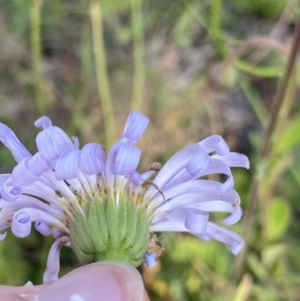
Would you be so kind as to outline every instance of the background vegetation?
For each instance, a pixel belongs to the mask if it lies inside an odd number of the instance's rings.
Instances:
[[[138,110],[150,116],[150,124],[140,145],[143,149],[142,170],[155,161],[165,162],[174,153],[186,145],[198,141],[211,134],[221,134],[233,150],[247,154],[251,161],[251,171],[235,170],[235,188],[241,194],[244,217],[238,224],[231,227],[245,238],[246,246],[240,256],[234,257],[226,246],[216,242],[205,243],[190,235],[176,234],[162,234],[161,239],[166,250],[155,268],[142,270],[147,289],[153,301],[224,300],[243,301],[270,300],[277,301],[300,300],[300,221],[300,111],[299,100],[300,70],[299,58],[293,63],[294,69],[289,74],[286,89],[283,83],[300,15],[300,3],[296,0],[172,0],[112,0],[108,1],[88,0],[0,0],[0,120],[13,128],[20,139],[30,150],[35,151],[35,138],[38,131],[32,124],[40,115],[46,114],[69,134],[78,136],[81,142],[98,141],[109,147],[122,132],[124,122],[131,108]],[[28,238],[18,240],[10,233],[0,245],[0,284],[23,285],[29,280],[41,284],[49,248],[54,240],[34,233]],[[76,258],[68,248],[63,248],[61,276],[78,266]],[[10,172],[14,165],[13,158],[5,147],[0,146],[0,172]],[[215,214],[214,219],[220,222],[223,216]]]

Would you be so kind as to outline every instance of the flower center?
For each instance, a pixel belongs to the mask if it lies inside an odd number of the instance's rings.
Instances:
[[[106,260],[127,262],[135,266],[141,265],[147,249],[150,237],[149,231],[150,223],[150,218],[146,212],[144,203],[139,205],[131,198],[127,195],[122,195],[117,202],[109,196],[96,195],[91,202],[85,202],[82,204],[83,212],[77,211],[73,214],[73,218],[68,218],[71,245],[79,260],[83,264]]]

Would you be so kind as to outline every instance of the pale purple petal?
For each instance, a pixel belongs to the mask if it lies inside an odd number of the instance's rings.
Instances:
[[[12,202],[16,200],[22,193],[22,187],[19,185],[17,185],[7,184],[10,183],[10,179],[8,179],[3,185],[1,188],[1,196],[4,201],[8,202]]]
[[[76,149],[80,149],[79,148],[80,143],[78,137],[76,136],[72,136],[71,138],[74,144],[74,148]]]
[[[31,158],[26,157],[16,166],[15,167],[12,172],[12,181],[17,184],[23,186],[27,186],[35,182],[38,178],[38,176],[30,171],[28,167],[28,160]]]
[[[19,199],[11,203],[6,203],[6,207],[5,205],[0,212],[0,219],[5,220],[11,218],[14,212],[15,211],[19,209],[26,208],[35,208],[48,213],[53,216],[59,219],[59,220],[63,220],[64,218],[64,214],[59,210],[54,208],[34,197],[26,195],[22,195]],[[0,225],[0,231],[2,230],[1,227],[1,222]]]
[[[60,267],[59,256],[60,258],[60,251],[63,245],[65,245],[69,240],[69,238],[65,236],[58,238],[52,245],[48,256],[47,267],[44,274],[43,281],[45,284],[48,283],[58,280],[58,275]]]
[[[142,185],[145,181],[141,174],[140,175],[137,171],[133,171],[135,172],[131,173],[130,178],[132,182],[138,185]]]
[[[49,236],[51,233],[51,229],[45,222],[41,221],[37,221],[35,224],[35,229],[44,236]]]
[[[45,129],[37,135],[36,140],[37,147],[41,155],[45,160],[49,161],[58,158],[62,154],[77,149],[76,146],[64,131],[59,128],[55,126],[52,126]]]
[[[200,174],[200,176],[204,176],[212,174],[223,174],[228,175],[228,177],[225,183],[219,188],[221,191],[225,191],[231,188],[233,188],[234,184],[234,181],[230,169],[226,163],[220,160],[215,159],[211,159],[211,161],[208,166],[206,170]]]
[[[193,177],[197,177],[207,169],[210,164],[211,160],[209,155],[202,149],[200,147],[199,153],[190,161],[186,167],[187,172]]]
[[[195,144],[188,146],[183,149],[175,154],[174,156],[170,158],[166,164],[164,165],[155,178],[153,182],[161,189],[163,188],[165,184],[173,178],[181,169],[185,168],[188,164],[199,152],[200,148],[198,144]]]
[[[146,116],[140,113],[135,111],[131,111],[127,119],[124,130],[123,135],[126,138],[132,143],[139,141],[141,136],[145,130],[148,124],[149,120]]]
[[[52,126],[52,122],[47,116],[43,116],[39,118],[39,119],[35,121],[34,125],[37,127],[42,127],[44,129],[48,128]]]
[[[181,195],[194,192],[195,193],[206,193],[204,192],[210,193],[216,196],[217,199],[220,199],[228,201],[232,203],[236,200],[240,200],[239,196],[235,190],[231,189],[227,190],[228,191],[222,192],[220,191],[220,187],[224,184],[214,181],[208,180],[195,180],[184,183],[182,183],[169,189],[166,191],[164,191],[164,195],[167,200],[178,196]],[[204,201],[206,200],[201,200]]]
[[[207,225],[209,217],[209,214],[206,212],[201,210],[189,209],[188,209],[186,213],[185,222],[185,227],[192,233],[204,233],[206,230]]]
[[[218,155],[225,155],[229,153],[229,151],[230,151],[228,146],[222,137],[218,135],[213,135],[199,142],[199,145],[208,153],[210,153],[215,151]]]
[[[250,163],[247,157],[247,156],[244,155],[239,153],[231,152],[227,154],[222,156],[217,155],[213,155],[212,158],[215,158],[223,161],[230,167],[240,167],[249,169],[250,167]]]
[[[231,252],[235,255],[236,255],[240,252],[244,245],[244,241],[243,240],[239,235],[234,232],[230,230],[210,222],[208,222],[207,228],[206,235],[208,235],[212,238],[219,241],[229,245],[231,248]]]
[[[77,177],[78,164],[80,152],[80,150],[74,150],[67,153],[61,155],[57,160],[55,167],[55,176],[57,180],[65,180],[75,178]]]
[[[105,165],[106,154],[105,150],[100,144],[94,143],[88,143],[83,147],[81,152],[80,155],[80,167],[83,172],[88,175],[91,175],[100,173],[104,171]]]
[[[67,233],[69,232],[68,228],[63,224],[64,223],[52,215],[41,210],[34,208],[24,208],[19,210],[14,214],[13,220],[14,219],[15,221],[16,218],[16,222],[19,221],[19,216],[21,216],[24,221],[28,222],[30,217],[30,220],[30,221],[34,222],[39,221],[43,221],[49,225],[54,227]],[[29,218],[25,220],[25,217],[29,217]],[[18,227],[20,226],[19,224]]]
[[[130,145],[125,144],[121,144],[121,145],[117,153],[115,161],[113,165],[112,166],[112,171],[114,174],[125,175],[130,175],[134,173],[135,172],[139,162],[141,154],[141,150],[137,147]]]
[[[184,222],[179,221],[167,220],[163,220],[163,221],[156,223],[152,224],[150,227],[150,231],[155,232],[189,232],[186,228],[184,224]]]
[[[29,170],[34,174],[38,176],[42,175],[45,172],[51,168],[49,164],[46,160],[42,158],[41,154],[38,151],[36,154],[29,159],[27,165]]]
[[[150,170],[148,171],[147,171],[141,174],[141,176],[144,180],[145,181],[146,181],[156,174],[158,172],[154,170]]]
[[[145,256],[145,261],[147,265],[148,268],[150,268],[154,266],[155,266],[156,262],[156,253],[146,253]]]
[[[234,224],[238,222],[242,216],[243,212],[241,207],[240,206],[236,208],[232,213],[232,214],[227,217],[223,220],[223,222],[229,225]]]
[[[4,124],[0,123],[0,140],[10,151],[13,155],[16,161],[19,162],[24,158],[26,157],[30,157],[31,155],[30,153],[18,139],[12,130]]]
[[[13,232],[15,236],[23,238],[28,236],[30,234],[31,230],[31,219],[30,215],[25,212],[24,212],[19,211],[14,214],[11,227],[12,231]]]

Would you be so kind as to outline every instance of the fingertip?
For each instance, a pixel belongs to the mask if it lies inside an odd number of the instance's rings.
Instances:
[[[110,300],[119,301],[150,301],[145,291],[141,276],[135,268],[126,263],[104,262],[87,265],[79,268],[66,275],[57,281],[45,286],[38,291],[32,300],[47,301],[53,300],[60,301],[112,301]]]

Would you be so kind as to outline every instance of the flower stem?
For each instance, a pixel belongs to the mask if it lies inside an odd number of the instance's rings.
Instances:
[[[115,140],[115,126],[112,101],[111,97],[108,77],[107,64],[105,53],[104,41],[103,34],[103,25],[102,12],[101,8],[100,1],[93,1],[90,6],[90,14],[92,26],[92,36],[93,42],[96,73],[97,85],[101,103],[103,111],[103,115],[105,126],[106,139],[106,143],[107,147],[111,147]]]
[[[41,55],[41,35],[40,31],[41,15],[41,4],[42,6],[41,0],[32,0],[31,3],[31,53],[33,69],[34,76],[35,90],[35,100],[37,108],[40,114],[44,114],[46,106],[45,107],[45,102],[43,84],[42,66]]]
[[[131,108],[140,112],[142,108],[144,85],[145,77],[144,54],[143,26],[142,7],[141,0],[131,0],[132,22],[133,37],[134,47],[134,75],[132,97],[132,101]]]
[[[282,106],[284,102],[285,96],[287,92],[288,86],[292,76],[297,56],[298,51],[300,46],[300,20],[298,20],[294,39],[289,56],[284,76],[278,88],[273,101],[270,119],[266,129],[262,140],[263,144],[260,150],[259,155],[259,159],[262,164],[272,152],[272,138],[275,131],[279,122],[279,113]],[[255,212],[258,204],[260,176],[257,171],[251,186],[249,201],[249,207],[246,211],[245,218],[245,230],[244,234],[245,246],[243,250],[236,261],[233,270],[233,276],[236,278],[240,277],[243,268],[245,263],[247,251],[251,233],[253,228]]]

